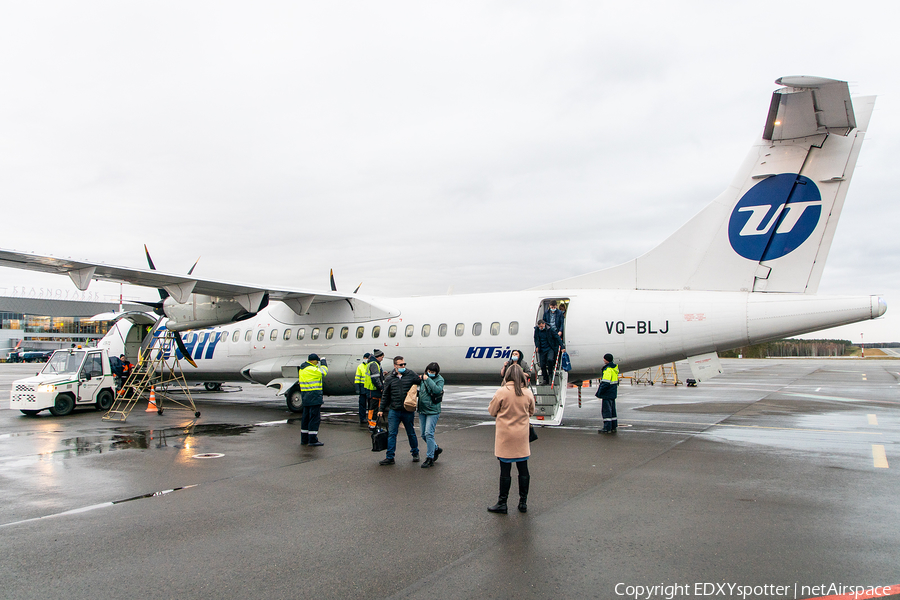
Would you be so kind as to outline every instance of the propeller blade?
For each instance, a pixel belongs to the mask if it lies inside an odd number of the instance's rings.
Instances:
[[[156,270],[155,266],[149,253],[149,251],[146,244],[144,244],[145,253],[149,266],[151,270]]]
[[[162,316],[164,315],[163,308],[163,301],[158,302],[154,302],[135,300],[135,303],[147,306],[153,308],[155,314]]]
[[[145,253],[149,266],[151,270],[157,270],[153,262],[146,244],[144,244]],[[168,292],[163,288],[158,288],[158,292],[161,300],[162,301],[169,297]],[[158,312],[158,314],[163,314],[160,312]],[[160,309],[161,311],[161,303],[160,305]]]
[[[335,282],[333,273],[333,269],[331,269],[330,274],[330,278],[331,290],[333,291],[337,291],[337,288]]]
[[[190,355],[185,345],[179,332],[175,331],[177,332],[173,332],[177,347],[181,352],[186,361],[194,367],[197,368],[197,365]]]
[[[362,281],[356,288],[353,293],[356,294],[360,288],[362,284]]]

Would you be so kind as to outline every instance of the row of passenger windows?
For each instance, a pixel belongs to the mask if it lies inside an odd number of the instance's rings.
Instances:
[[[489,334],[496,336],[501,333],[501,323],[494,322],[489,325]],[[483,323],[477,322],[471,326],[471,335],[480,336],[483,331]],[[447,336],[449,329],[448,324],[444,323],[437,326],[437,336],[442,337]],[[403,335],[408,338],[414,337],[416,327],[411,324],[404,327]],[[392,338],[397,337],[399,331],[397,325],[390,325],[387,329],[387,337]],[[464,323],[457,323],[454,329],[455,336],[461,336],[465,334],[466,327]],[[420,328],[420,336],[429,337],[432,331],[432,325],[426,324]],[[519,323],[513,320],[508,327],[508,333],[515,336],[519,330]],[[291,340],[295,330],[289,328],[282,331],[280,338],[284,340]],[[382,327],[377,325],[372,327],[369,334],[373,338],[380,338]],[[320,339],[321,331],[320,327],[315,327],[310,330],[310,340]],[[355,339],[361,339],[365,337],[365,326],[358,326],[355,331]],[[346,326],[340,329],[339,335],[340,339],[348,339],[350,332],[350,328]],[[304,340],[307,332],[306,328],[298,328],[296,332],[296,340]],[[325,332],[325,339],[333,339],[335,332],[335,327],[326,327]],[[279,329],[272,329],[268,335],[269,340],[276,341],[279,337]],[[262,342],[266,337],[266,330],[261,329],[256,332],[256,340]],[[244,342],[251,342],[253,334],[252,330],[246,330],[243,335]],[[239,342],[241,335],[241,331],[235,330],[232,336],[232,342]],[[193,340],[187,338],[188,343]]]

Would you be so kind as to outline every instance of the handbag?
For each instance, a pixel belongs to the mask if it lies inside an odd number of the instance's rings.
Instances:
[[[560,364],[562,370],[568,372],[572,370],[571,364],[568,353],[564,353],[561,357]]]
[[[404,410],[408,412],[415,412],[417,408],[418,402],[418,386],[413,385],[407,393],[403,405]]]
[[[537,440],[538,438],[534,426],[530,424],[529,427],[529,442],[532,442]]]
[[[375,452],[385,451],[388,444],[388,434],[387,430],[381,427],[377,427],[372,433],[372,451]]]

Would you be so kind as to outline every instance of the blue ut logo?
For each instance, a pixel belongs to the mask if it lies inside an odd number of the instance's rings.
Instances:
[[[756,261],[777,259],[790,253],[808,239],[818,225],[822,211],[821,195],[815,183],[807,177],[790,173],[785,173],[765,179],[754,186],[742,197],[735,207],[729,221],[728,234],[732,248],[741,256]]]

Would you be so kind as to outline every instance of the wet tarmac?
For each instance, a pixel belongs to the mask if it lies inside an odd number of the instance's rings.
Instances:
[[[492,515],[484,509],[495,501],[499,469],[493,454],[493,430],[486,409],[493,387],[448,387],[436,436],[444,452],[431,470],[412,462],[402,433],[394,467],[379,466],[367,432],[358,428],[355,397],[327,398],[318,449],[299,446],[299,420],[261,385],[228,385],[220,392],[195,391],[201,419],[186,411],[146,412],[139,406],[124,423],[103,422],[99,412],[81,408],[68,417],[27,417],[7,407],[11,381],[34,373],[34,365],[0,365],[0,595],[4,598],[502,598],[737,597],[800,598],[824,596],[836,586],[899,585],[900,360],[724,360],[725,374],[695,388],[622,384],[618,404],[621,429],[614,436],[598,436],[600,405],[586,388],[580,409],[573,389],[562,427],[539,429],[529,463],[532,479],[527,514]]]

